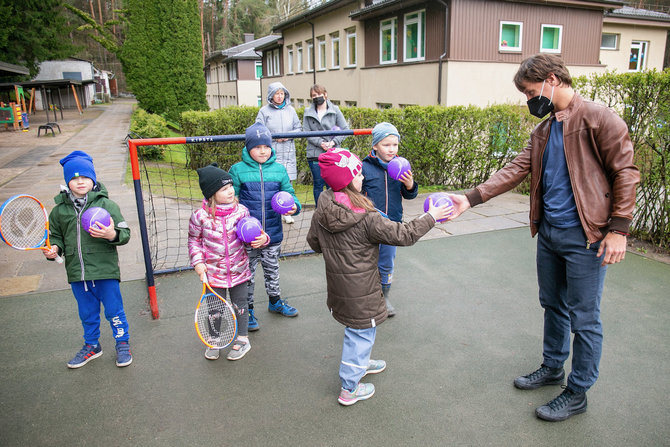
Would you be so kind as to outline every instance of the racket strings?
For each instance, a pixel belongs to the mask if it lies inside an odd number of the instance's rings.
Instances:
[[[40,204],[33,199],[28,197],[18,197],[5,206],[0,217],[2,224],[2,237],[11,245],[18,248],[29,248],[41,246],[46,238],[46,231],[45,226],[46,222],[45,213]]]
[[[208,294],[200,305],[196,317],[197,328],[200,335],[206,343],[214,347],[225,347],[232,341],[235,336],[236,331],[235,316],[231,308],[220,298],[212,294]]]

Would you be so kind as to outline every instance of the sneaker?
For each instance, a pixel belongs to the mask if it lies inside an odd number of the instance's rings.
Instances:
[[[80,351],[76,354],[74,358],[68,362],[67,367],[73,369],[80,368],[90,361],[102,355],[102,349],[100,344],[94,347],[94,346],[89,344],[85,344]]]
[[[205,353],[205,358],[209,360],[215,360],[219,358],[220,354],[220,350],[207,347]]]
[[[587,408],[587,402],[586,393],[577,393],[566,387],[561,394],[545,405],[538,407],[535,412],[537,417],[544,420],[552,422],[561,421],[565,420],[574,415],[585,412]]]
[[[387,316],[390,318],[396,315],[395,309],[394,308],[387,297],[385,300],[387,311]]]
[[[117,356],[116,362],[116,366],[121,367],[129,366],[132,362],[132,357],[129,344],[128,342],[118,342],[116,346]]]
[[[368,399],[374,395],[375,389],[374,384],[363,383],[359,383],[354,391],[349,391],[343,388],[341,390],[340,394],[338,398],[338,402],[342,405],[349,406],[354,404],[360,400],[364,400]]]
[[[385,370],[386,366],[386,362],[383,360],[371,360],[373,359],[369,360],[369,364],[365,373],[363,376],[364,377],[369,374],[376,374],[381,372]]]
[[[532,390],[547,385],[562,385],[565,375],[563,368],[550,368],[542,364],[540,368],[528,375],[517,377],[514,381],[514,387],[525,390]]]
[[[293,224],[295,221],[293,217],[289,215],[283,215],[282,218],[285,223],[289,224]]]
[[[255,331],[259,330],[260,327],[258,321],[255,316],[254,311],[254,309],[249,309],[248,313],[249,317],[248,327],[248,331]]]
[[[298,315],[298,311],[293,307],[289,305],[283,300],[281,299],[274,304],[270,303],[268,305],[268,311],[271,312],[278,313],[284,316],[290,317],[294,317]]]
[[[246,353],[250,351],[250,342],[238,339],[237,339],[228,354],[227,359],[232,361],[240,359],[246,355]]]

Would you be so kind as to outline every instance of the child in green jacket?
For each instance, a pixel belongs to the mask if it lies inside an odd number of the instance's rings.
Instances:
[[[99,341],[100,333],[100,303],[104,306],[105,318],[109,321],[116,344],[117,357],[116,365],[120,367],[128,366],[132,361],[129,343],[128,325],[119,286],[120,273],[116,246],[126,244],[130,237],[130,231],[116,203],[109,199],[105,186],[97,182],[92,158],[83,151],[75,151],[60,160],[67,186],[55,198],[56,205],[49,215],[51,250],[44,253],[47,258],[53,260],[59,255],[64,256],[67,276],[78,305],[78,310],[84,331],[84,346],[66,366],[70,368],[79,368],[103,354]],[[81,217],[85,210],[92,207],[101,207],[108,211],[111,219],[108,227],[99,222],[91,222],[88,232],[82,227]]]

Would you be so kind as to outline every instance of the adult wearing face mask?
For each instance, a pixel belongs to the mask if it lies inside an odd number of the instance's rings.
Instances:
[[[334,128],[343,130],[349,128],[344,116],[336,105],[329,101],[326,89],[322,85],[316,84],[310,88],[310,95],[312,102],[309,108],[305,110],[303,120],[303,131],[331,130]],[[307,158],[313,178],[313,190],[315,205],[318,203],[318,198],[322,191],[326,188],[326,184],[321,175],[317,157],[329,149],[340,146],[345,137],[343,136],[323,136],[321,137],[313,137],[307,138],[307,145],[306,150]]]
[[[514,78],[515,86],[526,96],[530,113],[541,118],[550,113],[532,132],[528,145],[516,158],[486,181],[464,195],[452,195],[456,210],[452,219],[467,210],[515,187],[530,173],[531,178],[530,199],[530,227],[532,236],[538,235],[536,260],[540,303],[544,310],[543,362],[538,370],[513,380],[515,387],[525,390],[537,389],[542,386],[562,384],[565,377],[564,364],[570,353],[570,331],[574,333],[572,348],[572,367],[564,391],[553,400],[536,409],[536,416],[547,421],[562,421],[587,409],[586,391],[597,381],[603,334],[600,316],[600,303],[607,266],[624,260],[629,226],[632,219],[639,173],[633,162],[633,148],[625,122],[609,108],[583,99],[573,90],[571,77],[562,60],[556,55],[539,54],[523,61]]]
[[[256,121],[267,127],[271,133],[283,133],[301,130],[301,124],[296,112],[290,102],[290,94],[280,81],[269,84],[267,98],[268,104],[261,108],[257,115]],[[297,176],[296,150],[294,140],[285,138],[274,140],[273,145],[276,155],[276,161],[285,167],[291,181],[296,180]],[[293,216],[285,215],[282,217],[283,221],[289,224],[294,224]]]

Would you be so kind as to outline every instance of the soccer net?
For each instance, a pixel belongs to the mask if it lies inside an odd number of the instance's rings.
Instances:
[[[151,311],[154,318],[159,316],[154,279],[155,274],[174,272],[191,268],[187,245],[189,220],[192,212],[202,206],[203,198],[196,169],[217,162],[220,167],[228,171],[232,165],[240,161],[244,142],[244,135],[221,135],[213,136],[144,139],[128,138],[131,167],[138,213]],[[281,246],[282,257],[312,253],[306,241],[312,215],[315,210],[312,184],[305,184],[294,181],[293,185],[302,207],[301,213],[292,217],[294,223],[283,222],[283,240]],[[273,134],[273,138],[304,138],[308,136],[343,135],[370,135],[371,129],[329,131]]]

